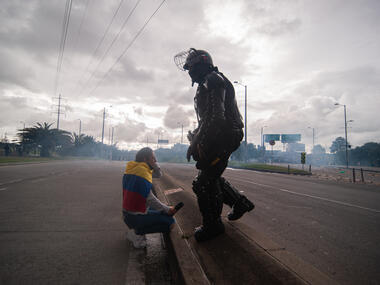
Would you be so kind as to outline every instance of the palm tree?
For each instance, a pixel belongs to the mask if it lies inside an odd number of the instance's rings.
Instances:
[[[22,132],[19,132],[18,135],[21,139],[23,145],[41,149],[40,156],[45,157],[49,157],[53,149],[54,151],[56,147],[61,148],[65,147],[71,144],[71,140],[70,133],[66,131],[55,129],[50,129],[51,124],[44,122],[43,124],[39,123],[32,127],[23,129]]]
[[[75,133],[73,133],[72,138],[73,145],[73,149],[72,154],[78,156],[95,156],[97,152],[98,144],[92,136],[90,136],[83,134],[79,135]]]

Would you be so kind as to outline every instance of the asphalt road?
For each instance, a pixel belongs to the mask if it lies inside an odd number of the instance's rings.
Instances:
[[[380,284],[380,248],[378,244],[380,240],[380,186],[358,185],[317,180],[309,177],[255,172],[253,171],[227,169],[224,175],[228,180],[255,203],[256,208],[240,220],[292,252],[305,261],[311,264],[341,284]],[[196,174],[194,167],[189,165],[162,164],[162,169],[182,183],[189,185]]]
[[[147,283],[170,284],[170,274],[167,264],[167,253],[163,246],[160,234],[150,235],[147,250],[135,250],[125,238],[126,228],[121,218],[121,180],[126,162],[74,161],[62,161],[45,163],[5,166],[0,166],[0,284],[136,284]]]

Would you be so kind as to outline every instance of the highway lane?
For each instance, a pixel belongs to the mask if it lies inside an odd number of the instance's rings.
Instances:
[[[227,169],[224,176],[228,178],[230,182],[257,204],[255,209],[240,220],[268,237],[339,282],[343,284],[380,284],[380,249],[377,245],[380,240],[380,191],[379,187],[364,185],[342,184],[305,177],[263,173],[251,171]],[[184,184],[189,186],[196,172],[193,166],[184,165],[162,164],[163,169]]]
[[[126,228],[121,218],[121,183],[125,162],[79,161],[61,161],[38,164],[0,166],[0,284],[124,284],[145,280],[148,285],[156,281],[165,284],[170,284],[170,274],[166,265],[167,253],[162,247],[161,235],[148,235],[149,243],[147,251],[135,250],[125,238]]]

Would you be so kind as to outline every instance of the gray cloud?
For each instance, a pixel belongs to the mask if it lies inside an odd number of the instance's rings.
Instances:
[[[139,141],[143,135],[146,129],[146,125],[144,123],[138,122],[131,120],[126,120],[121,124],[119,124],[115,126],[116,131],[118,140],[122,140],[128,142],[132,142]]]
[[[276,36],[282,35],[291,32],[296,31],[301,25],[301,21],[298,19],[282,19],[277,22],[272,22],[264,24],[257,29],[258,31],[259,32],[267,35]]]
[[[249,129],[257,129],[265,125],[269,126],[268,131],[279,133],[289,132],[309,134],[306,142],[311,143],[309,126],[315,128],[318,140],[324,142],[330,142],[338,136],[344,136],[344,131],[343,108],[333,105],[338,102],[347,105],[347,120],[354,120],[349,131],[357,134],[350,136],[350,142],[356,145],[362,144],[363,138],[357,133],[362,133],[366,136],[365,140],[369,140],[371,135],[375,137],[380,137],[380,131],[377,122],[377,115],[376,110],[379,103],[380,93],[380,74],[378,70],[372,67],[365,66],[349,70],[322,72],[317,74],[308,81],[302,82],[285,92],[292,93],[291,97],[287,95],[285,100],[276,100],[263,103],[257,103],[256,110],[272,110],[271,116],[265,120],[261,119],[249,125]],[[254,140],[260,141],[257,131]]]
[[[164,117],[164,125],[169,128],[172,129],[177,129],[182,125],[187,128],[190,124],[190,122],[189,115],[193,113],[193,111],[186,111],[182,106],[175,104],[177,105],[173,105],[169,106]]]
[[[209,30],[210,19],[206,9],[218,10],[220,3],[216,1],[167,1],[129,50],[103,81],[99,81],[114,63],[159,3],[154,0],[141,2],[117,41],[95,73],[95,66],[135,3],[125,0],[103,44],[89,68],[85,71],[94,50],[119,3],[115,1],[90,1],[80,33],[79,28],[84,12],[85,1],[74,1],[58,90],[67,100],[68,107],[66,117],[62,117],[62,128],[78,130],[78,118],[82,120],[84,131],[99,138],[101,134],[102,108],[113,104],[114,108],[105,124],[120,127],[120,140],[144,142],[149,135],[156,137],[154,133],[160,124],[167,130],[164,135],[174,141],[179,140],[177,125],[178,117],[190,126],[195,118],[193,104],[196,85],[192,88],[189,76],[175,67],[172,57],[178,52],[192,47],[208,50],[219,68],[231,81],[238,80],[248,84],[248,122],[249,139],[259,141],[260,126],[269,125],[268,131],[310,131],[307,126],[316,127],[319,141],[328,141],[342,133],[343,108],[333,108],[334,101],[346,104],[349,119],[355,120],[350,127],[350,136],[355,145],[380,136],[376,116],[379,103],[379,32],[378,1],[315,1],[303,2],[290,0],[254,1],[230,1],[240,6],[239,25],[226,18],[229,27],[241,34],[241,38],[233,37],[222,27],[215,33]],[[0,113],[0,129],[18,129],[22,120],[30,124],[43,121],[54,122],[57,118],[51,111],[54,83],[65,1],[21,1],[2,1],[0,12],[0,89],[1,102]],[[240,106],[244,97],[241,87],[235,86]],[[93,79],[84,84],[93,72]]]

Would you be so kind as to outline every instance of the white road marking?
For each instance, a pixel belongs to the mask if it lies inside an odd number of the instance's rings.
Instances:
[[[41,178],[31,181],[31,183],[36,183],[49,179],[47,178]]]
[[[17,180],[13,180],[6,182],[0,183],[0,186],[7,184],[10,184],[19,182],[23,180],[24,179],[15,179]]]
[[[183,191],[183,189],[181,188],[176,188],[174,189],[165,190],[164,192],[167,196],[168,195],[179,192]]]
[[[321,197],[307,194],[300,193],[285,189],[276,187],[269,185],[252,182],[247,180],[243,180],[239,179],[239,181],[241,181],[252,184],[260,186],[262,186],[275,189],[280,191],[296,195],[312,198],[329,202],[334,203],[341,205],[357,208],[373,212],[378,213],[380,213],[380,210],[364,207],[356,205],[349,203],[339,201],[331,199]]]

